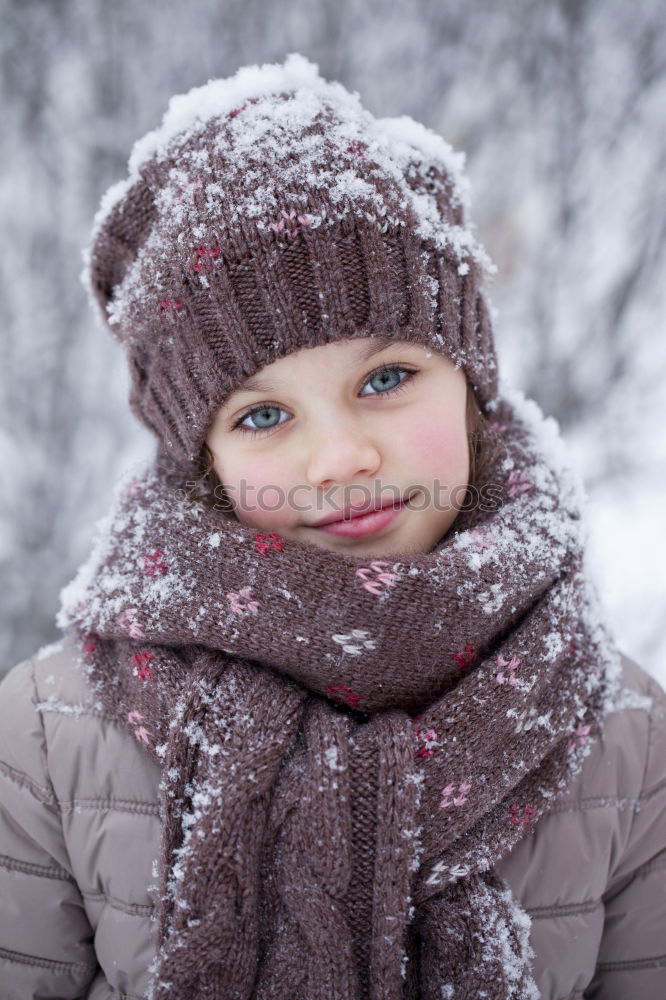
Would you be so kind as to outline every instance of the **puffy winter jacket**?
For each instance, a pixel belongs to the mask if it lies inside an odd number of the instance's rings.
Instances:
[[[3,1000],[141,998],[146,990],[153,953],[150,892],[160,840],[158,805],[159,768],[132,737],[94,702],[71,636],[15,666],[0,684],[0,996]],[[535,974],[544,1000],[587,997],[602,1000],[664,1000],[666,996],[666,693],[637,664],[623,657],[623,696],[565,797],[531,829],[497,868],[531,917]]]

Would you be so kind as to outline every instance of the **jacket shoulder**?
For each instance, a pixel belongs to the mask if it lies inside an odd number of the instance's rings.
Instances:
[[[610,872],[612,882],[616,882],[666,850],[666,693],[658,680],[624,654],[622,660],[622,683],[608,716],[602,739],[612,760],[618,763],[618,794],[626,799],[626,804],[631,813],[631,827],[621,856]]]
[[[34,709],[41,718],[45,738],[49,776],[61,809],[68,816],[81,800],[111,807],[119,797],[154,802],[160,768],[141,744],[132,736],[129,728],[105,709],[89,679],[79,640],[74,633],[68,633],[60,641],[33,656],[34,686]]]
[[[663,786],[666,773],[666,693],[658,680],[627,655],[622,654],[620,680],[616,694],[609,708],[596,753],[590,762],[599,767],[605,759],[607,767],[616,767],[618,791],[635,801],[651,797],[659,785]],[[582,778],[595,781],[604,772],[588,766]]]
[[[644,791],[653,782],[663,778],[666,767],[666,757],[658,753],[657,743],[664,749],[664,721],[666,717],[666,693],[656,679],[623,652],[620,656],[620,670],[616,691],[609,705],[599,738],[593,741],[580,769],[565,792],[554,805],[554,812],[582,808],[592,808],[596,803],[632,812]]]
[[[44,703],[61,703],[62,708],[69,707],[69,714],[76,714],[77,705],[83,711],[103,711],[101,706],[95,699],[87,677],[80,645],[74,633],[70,631],[59,640],[38,650],[31,659],[33,667],[36,694],[39,700],[38,704],[41,711],[45,710]]]
[[[46,656],[29,658],[15,665],[0,682],[0,979],[3,984],[3,998],[79,997],[98,968],[92,943],[92,932],[73,873],[71,859],[64,837],[60,807],[50,774],[48,739],[38,705],[42,697],[40,669],[49,658],[62,652],[53,645]]]
[[[37,651],[33,656],[23,660],[10,669],[0,683],[0,783],[3,804],[9,809],[9,802],[21,802],[27,810],[32,809],[29,800],[42,807],[37,813],[43,826],[43,846],[52,846],[59,841],[61,813],[59,798],[53,779],[53,764],[50,728],[47,722],[47,712],[53,711],[73,718],[84,712],[100,712],[100,706],[96,705],[88,687],[75,638],[70,635]],[[62,863],[67,864],[65,852],[60,852]]]
[[[37,696],[34,658],[29,658],[20,662],[10,669],[0,683],[0,772],[21,787],[31,792],[36,798],[45,803],[54,804],[53,791],[48,780],[46,746],[41,718],[36,710]]]
[[[640,743],[642,770],[640,786],[631,804],[631,824],[622,852],[612,870],[603,896],[605,917],[603,934],[599,947],[597,967],[586,996],[614,1000],[627,995],[664,996],[666,991],[666,957],[664,953],[663,929],[666,919],[666,696],[661,684],[626,657],[625,669],[626,689],[619,696],[618,720],[626,719],[636,708],[636,699],[646,699],[645,711]],[[618,726],[618,737],[624,734]]]
[[[79,642],[74,633],[68,633],[59,641],[43,648],[10,670],[0,686],[0,769],[10,769],[13,777],[28,784],[60,810],[66,827],[80,800],[110,803],[121,793],[131,798],[154,801],[159,768],[125,726],[105,709],[89,681]]]
[[[653,799],[666,786],[666,694],[658,682],[632,659],[623,653],[620,657],[620,670],[615,695],[608,708],[599,738],[591,741],[580,769],[557,796],[544,816],[500,863],[500,867],[531,897],[528,887],[532,887],[540,905],[546,885],[531,880],[536,855],[542,852],[543,867],[553,871],[552,891],[562,894],[561,874],[546,859],[566,855],[566,845],[579,844],[583,853],[591,849],[596,862],[593,868],[586,867],[587,874],[595,879],[594,891],[600,896],[608,881],[621,871],[627,861],[626,849],[637,817],[645,801]],[[574,872],[572,884],[568,888],[573,899],[581,887]],[[557,849],[555,856],[550,853],[555,845]],[[525,867],[528,855],[532,863]]]
[[[495,867],[532,920],[530,941],[535,951],[535,974],[544,999],[573,995],[598,996],[587,992],[608,938],[606,916],[610,898],[630,880],[640,894],[626,911],[639,926],[639,916],[651,909],[649,900],[663,895],[663,887],[652,878],[651,889],[642,880],[642,872],[651,871],[666,854],[666,693],[657,681],[628,656],[621,654],[617,688],[597,740],[591,740],[580,770],[553,801],[550,809]],[[635,935],[624,924],[614,946],[631,963],[646,961],[644,930]]]

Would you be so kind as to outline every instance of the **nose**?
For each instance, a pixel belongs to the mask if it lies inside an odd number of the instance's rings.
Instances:
[[[330,420],[326,423],[310,429],[310,437],[307,444],[308,452],[306,478],[310,485],[325,489],[337,483],[345,485],[374,475],[381,464],[380,449],[367,432],[354,421]]]

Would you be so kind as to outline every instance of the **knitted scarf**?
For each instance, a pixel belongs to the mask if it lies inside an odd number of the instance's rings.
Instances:
[[[148,997],[280,1000],[410,1000],[538,998],[531,968],[530,921],[492,866],[530,831],[576,774],[601,728],[617,678],[618,658],[583,568],[582,485],[569,468],[556,423],[514,389],[496,399],[492,430],[496,443],[485,477],[501,499],[462,513],[431,553],[373,559],[344,554],[257,530],[199,502],[178,499],[174,470],[155,458],[117,488],[112,512],[100,523],[92,554],[63,593],[58,625],[77,629],[88,678],[104,706],[161,765],[160,806],[163,825],[156,884],[156,951]]]

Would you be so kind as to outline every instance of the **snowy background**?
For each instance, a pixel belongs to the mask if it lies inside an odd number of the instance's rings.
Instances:
[[[294,50],[317,62],[323,75],[360,92],[364,104],[378,116],[411,115],[441,133],[456,149],[466,150],[477,233],[500,270],[490,289],[502,372],[558,420],[589,495],[590,565],[620,647],[666,685],[666,544],[665,531],[666,439],[663,420],[666,380],[666,11],[662,0],[510,0],[401,0],[379,3],[368,0],[199,0],[193,5],[161,0],[159,5],[120,0],[2,0],[0,10],[3,152],[0,185],[2,295],[0,556],[3,571],[0,674],[59,635],[54,623],[59,591],[89,551],[95,521],[106,512],[117,476],[152,449],[152,439],[128,412],[126,364],[120,346],[95,325],[79,280],[82,252],[101,196],[110,184],[124,177],[132,142],[159,123],[170,96],[252,63],[281,61]]]

